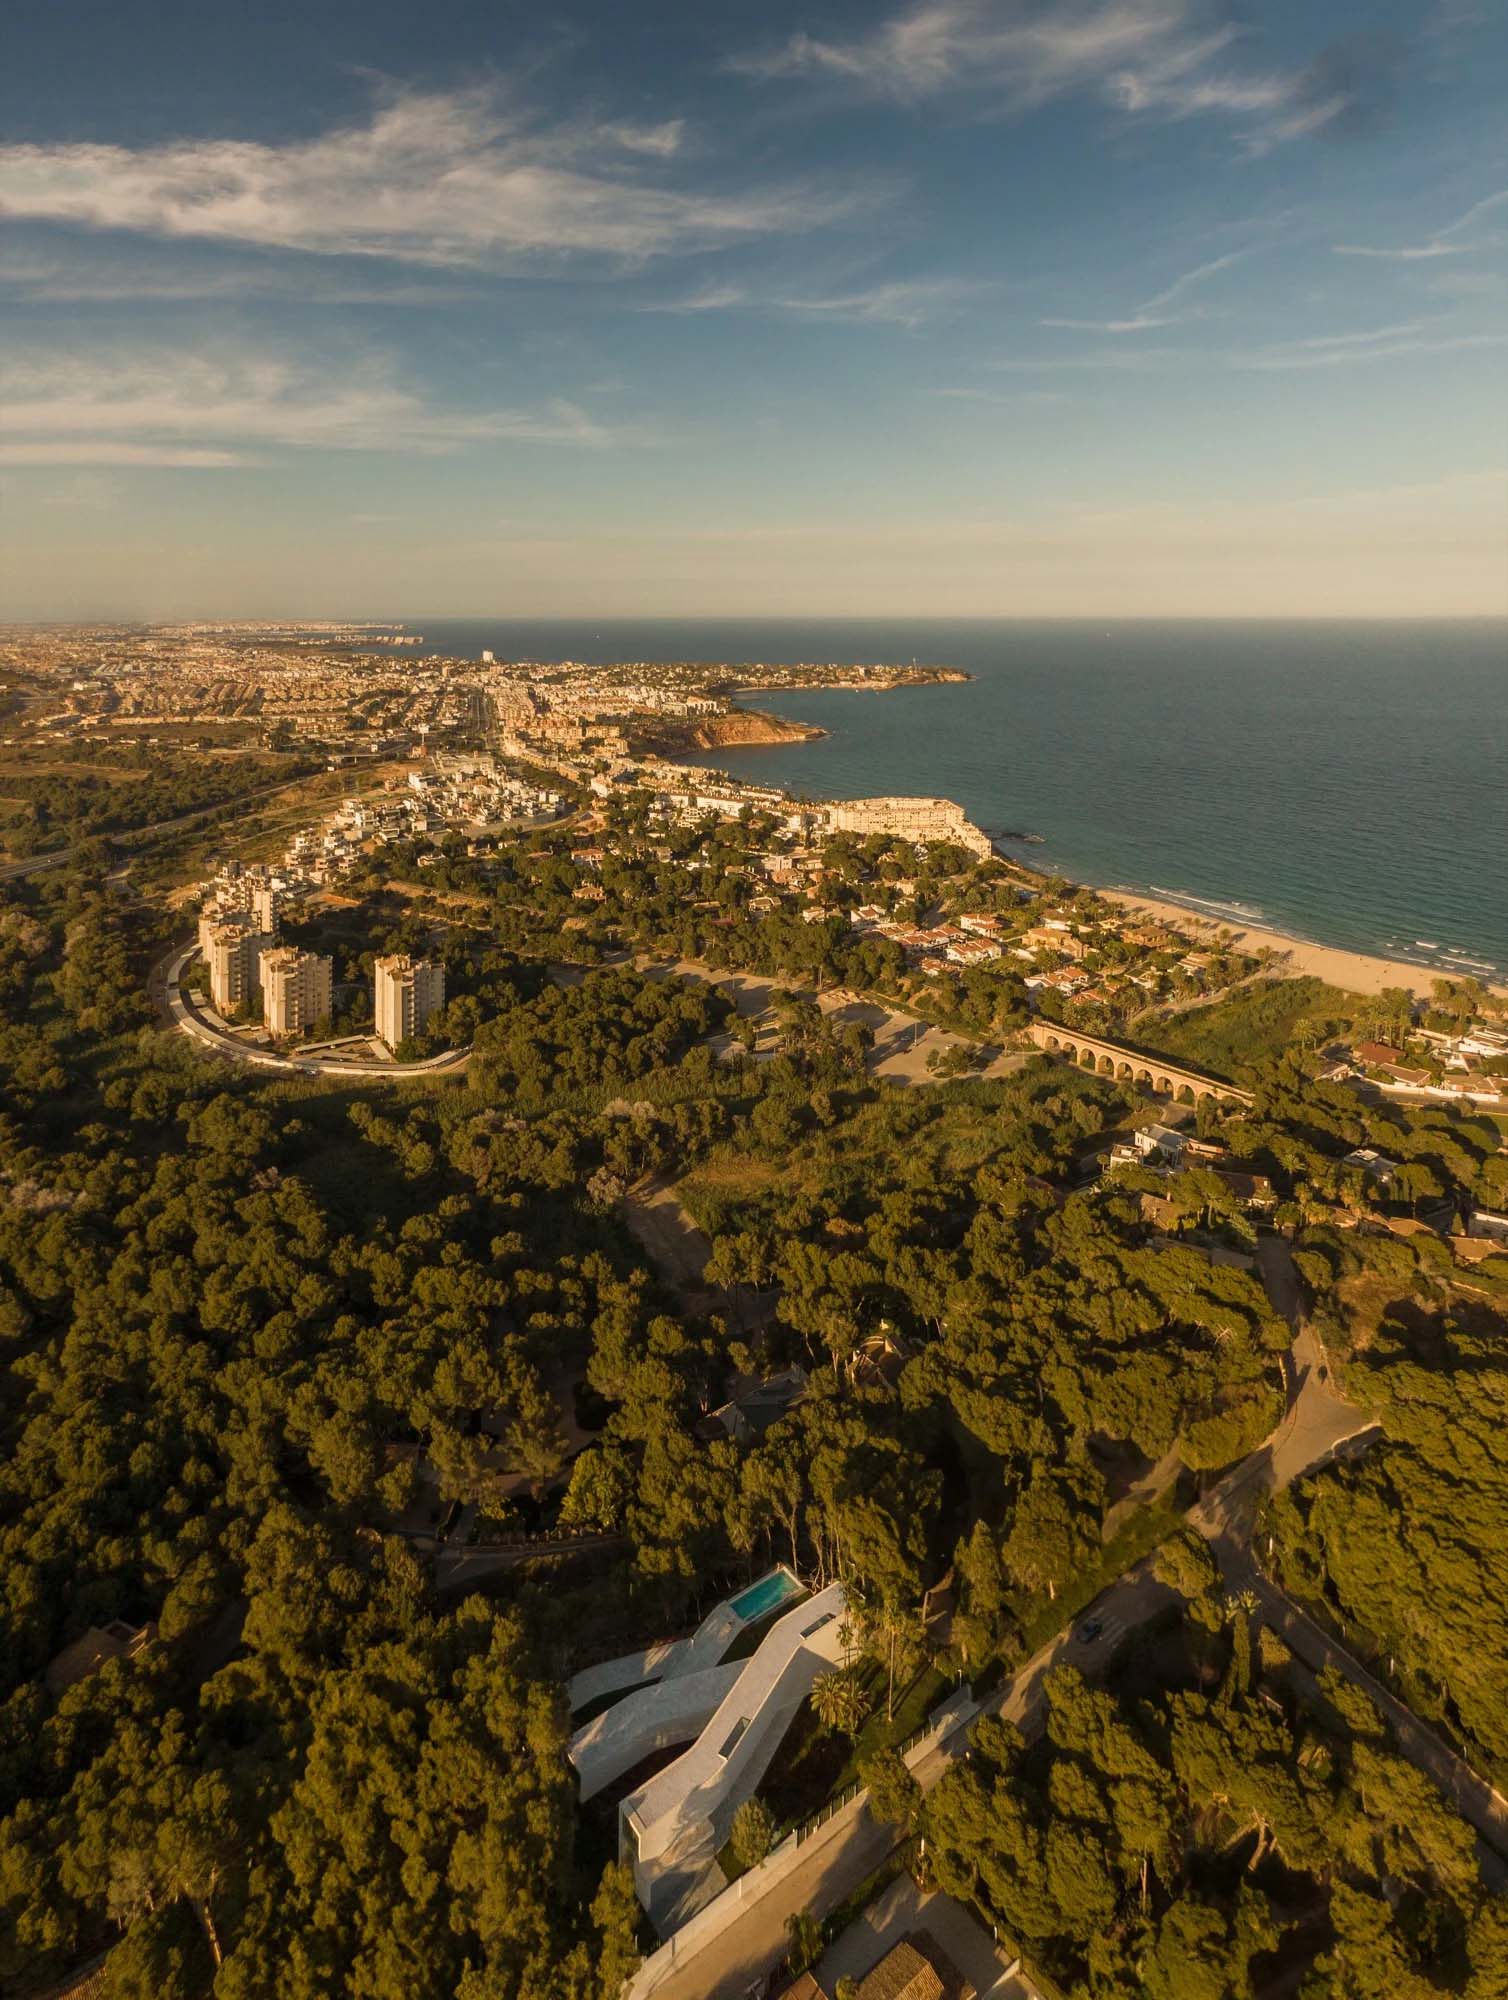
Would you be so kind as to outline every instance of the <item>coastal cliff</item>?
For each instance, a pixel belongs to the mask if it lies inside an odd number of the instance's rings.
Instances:
[[[635,719],[633,738],[635,748],[676,755],[698,750],[778,744],[814,740],[828,733],[818,726],[797,722],[761,711],[733,708],[726,712],[685,721],[661,717]]]
[[[693,747],[706,749],[812,740],[824,736],[827,732],[818,726],[794,721],[761,711],[736,709],[725,714],[702,719],[690,729],[689,740]]]

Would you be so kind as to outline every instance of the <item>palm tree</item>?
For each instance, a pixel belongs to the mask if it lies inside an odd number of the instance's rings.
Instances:
[[[788,1957],[792,1971],[798,1974],[809,1969],[821,1954],[824,1940],[822,1927],[811,1911],[803,1909],[787,1917]]]
[[[852,1737],[869,1711],[869,1701],[855,1673],[849,1669],[838,1669],[819,1675],[813,1684],[810,1697],[813,1710],[826,1727],[840,1729]]]

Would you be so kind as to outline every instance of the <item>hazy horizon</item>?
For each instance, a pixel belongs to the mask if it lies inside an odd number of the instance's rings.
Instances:
[[[1291,614],[1185,613],[1106,614],[960,614],[938,613],[878,614],[867,610],[812,614],[782,611],[774,614],[721,611],[710,613],[666,613],[522,614],[515,610],[466,610],[418,616],[375,616],[366,611],[302,610],[289,613],[166,609],[148,616],[109,609],[64,616],[0,618],[0,630],[88,629],[116,624],[146,628],[178,624],[303,627],[330,625],[420,634],[426,625],[516,625],[578,629],[598,618],[622,627],[726,626],[989,625],[1023,626],[1088,625],[1289,625],[1508,624],[1508,611],[1380,614],[1340,613]]]

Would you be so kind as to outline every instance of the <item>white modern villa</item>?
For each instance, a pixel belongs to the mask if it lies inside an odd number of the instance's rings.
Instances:
[[[591,1705],[621,1687],[625,1695],[578,1729],[568,1751],[588,1799],[655,1752],[686,1741],[686,1751],[623,1800],[619,1809],[619,1854],[632,1866],[639,1898],[662,1936],[668,1936],[725,1886],[716,1855],[729,1833],[735,1811],[755,1790],[792,1719],[820,1673],[841,1661],[845,1598],[838,1583],[809,1598],[794,1573],[782,1566],[718,1606],[691,1637],[606,1663],[575,1677],[567,1690],[574,1709]],[[794,1607],[774,1619],[751,1655],[723,1664],[741,1634],[796,1598]]]

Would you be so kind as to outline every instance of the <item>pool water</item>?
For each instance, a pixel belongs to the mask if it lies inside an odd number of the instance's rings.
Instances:
[[[801,1585],[787,1570],[778,1569],[771,1572],[730,1601],[730,1608],[742,1622],[749,1623],[761,1617],[782,1603],[801,1594]]]

